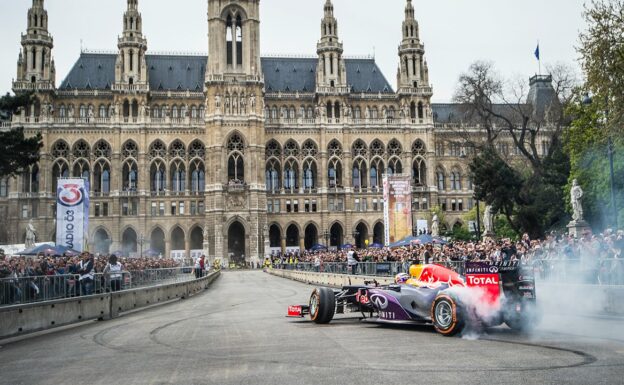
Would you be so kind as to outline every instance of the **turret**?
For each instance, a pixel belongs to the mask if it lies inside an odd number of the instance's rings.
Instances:
[[[44,7],[44,0],[33,0],[32,5],[28,12],[27,33],[22,35],[21,43],[22,47],[18,58],[17,69],[17,77],[13,84],[13,88],[15,92],[31,90],[53,90],[55,86],[55,68],[52,56],[53,43],[53,39],[48,30],[48,14]]]
[[[148,91],[148,74],[146,61],[147,41],[142,34],[142,18],[138,8],[138,0],[127,0],[127,9],[123,17],[123,30],[122,34],[118,39],[118,55],[115,68],[115,90]]]
[[[348,93],[346,70],[343,55],[343,44],[339,41],[338,32],[338,23],[334,15],[334,7],[331,0],[327,0],[324,6],[324,16],[321,22],[321,37],[317,45],[318,62],[317,71],[317,92],[321,93],[325,93],[329,92]]]

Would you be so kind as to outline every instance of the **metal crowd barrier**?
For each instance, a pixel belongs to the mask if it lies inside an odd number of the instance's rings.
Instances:
[[[80,280],[80,275],[74,274],[4,278],[0,280],[0,306],[7,305],[29,303],[76,297],[84,295],[99,294],[161,284],[181,282],[194,279],[194,275],[190,274],[192,269],[185,268],[151,269],[132,271],[124,271],[120,273],[96,273],[92,280]]]
[[[525,263],[526,267],[533,270],[537,281],[552,283],[568,283],[598,285],[624,285],[624,259],[588,259],[538,259]],[[356,268],[355,274],[373,276],[393,276],[399,273],[408,273],[410,264],[399,262],[359,262]],[[307,262],[305,263],[291,263],[275,264],[274,267],[289,270],[343,274],[354,274],[346,262],[324,262],[319,265]],[[451,269],[460,274],[465,274],[465,261],[447,261],[445,262],[431,262]]]

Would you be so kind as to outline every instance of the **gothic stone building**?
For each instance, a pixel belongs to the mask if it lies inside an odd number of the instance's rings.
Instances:
[[[91,195],[89,242],[92,251],[103,253],[121,251],[132,256],[147,249],[151,255],[187,255],[205,250],[210,256],[255,259],[272,250],[308,249],[318,243],[334,246],[351,243],[360,247],[384,241],[382,178],[383,174],[408,174],[412,176],[414,221],[428,219],[431,208],[439,205],[446,213],[446,228],[462,225],[464,213],[472,208],[472,188],[465,159],[468,151],[454,130],[457,106],[431,104],[432,93],[424,47],[411,0],[407,0],[398,54],[397,91],[393,89],[372,58],[352,58],[345,56],[332,1],[326,0],[315,57],[261,57],[259,0],[208,0],[209,56],[150,55],[137,0],[128,0],[116,53],[83,52],[60,85],[56,87],[52,37],[48,31],[48,17],[43,0],[33,0],[19,58],[14,92],[35,91],[36,101],[5,125],[24,126],[28,134],[42,133],[44,142],[40,163],[17,177],[0,180],[0,216],[4,221],[3,242],[23,243],[27,223],[33,220],[40,241],[55,240],[55,182],[60,177],[84,177],[90,181]]]

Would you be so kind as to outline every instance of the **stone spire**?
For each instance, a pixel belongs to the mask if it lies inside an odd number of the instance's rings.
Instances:
[[[48,14],[44,7],[44,0],[33,0],[32,5],[28,12],[27,33],[22,35],[21,43],[22,47],[18,60],[17,67],[17,78],[13,85],[14,91],[37,90],[52,90],[55,86],[55,70],[54,61],[52,57],[53,39],[48,30]]]
[[[347,92],[346,68],[343,57],[343,44],[339,41],[338,32],[338,22],[334,15],[334,7],[331,0],[327,0],[324,6],[324,16],[321,22],[321,37],[317,45],[317,52],[319,59],[319,63],[317,69],[317,91],[321,91],[328,88],[333,88],[337,92],[341,92],[341,88]]]
[[[425,53],[423,44],[421,44],[419,34],[419,25],[415,18],[414,8],[411,0],[407,0],[405,11],[405,18],[402,25],[402,41],[399,50],[399,54],[401,61],[399,69],[398,80],[399,88],[404,87],[408,87],[417,88],[421,85],[425,86],[428,85],[428,71],[427,64],[424,58]]]
[[[407,0],[405,11],[405,16],[402,26],[402,40],[398,50],[400,61],[397,76],[398,92],[401,98],[402,109],[411,117],[413,121],[426,122],[430,117],[430,101],[432,94],[432,90],[429,84],[429,72],[427,63],[425,59],[425,45],[420,41],[419,30],[419,25],[415,17],[415,11],[411,0]]]
[[[130,89],[138,91],[148,91],[148,74],[145,55],[147,50],[147,40],[143,37],[142,30],[142,18],[138,8],[138,0],[127,0],[127,9],[123,17],[123,31],[118,40],[118,54],[115,71],[115,89]]]

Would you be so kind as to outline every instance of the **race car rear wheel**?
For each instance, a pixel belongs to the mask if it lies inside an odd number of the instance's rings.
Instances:
[[[447,336],[451,336],[460,332],[464,326],[464,321],[462,317],[460,306],[455,299],[448,295],[439,295],[432,304],[431,313],[431,317],[436,331],[441,334]]]
[[[327,324],[332,320],[335,313],[335,308],[336,306],[334,293],[332,289],[322,287],[320,288],[316,288],[312,293],[309,304],[310,308],[310,314],[311,320],[318,324]]]

